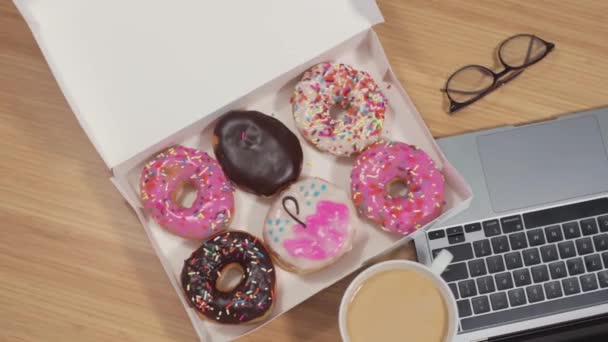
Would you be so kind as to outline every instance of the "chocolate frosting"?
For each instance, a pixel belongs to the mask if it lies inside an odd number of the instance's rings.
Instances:
[[[254,236],[244,231],[227,231],[211,237],[185,261],[181,276],[182,286],[191,305],[207,318],[218,323],[229,324],[236,324],[245,323],[263,318],[272,307],[275,300],[274,290],[276,278],[274,267],[271,259],[262,242]],[[217,288],[217,282],[224,268],[234,263],[238,264],[244,272],[240,282],[235,288],[228,292],[224,292]]]
[[[270,196],[297,180],[302,168],[303,154],[299,139],[283,123],[272,117],[257,111],[232,111],[220,118],[214,129],[214,150],[216,157],[225,173],[236,184],[258,195]]]

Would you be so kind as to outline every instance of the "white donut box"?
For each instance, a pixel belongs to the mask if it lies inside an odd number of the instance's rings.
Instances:
[[[470,187],[444,156],[406,92],[391,69],[381,44],[372,26],[384,20],[374,0],[245,1],[165,0],[103,0],[93,1],[71,0],[14,0],[30,27],[61,89],[81,125],[112,173],[112,181],[138,216],[200,339],[206,341],[232,340],[257,329],[366,264],[373,258],[395,249],[412,239],[412,235],[404,238],[386,233],[366,221],[361,222],[353,250],[327,269],[305,276],[289,273],[277,267],[277,301],[270,318],[261,323],[252,325],[228,326],[207,322],[197,316],[184,297],[179,278],[183,262],[201,242],[176,237],[162,229],[143,211],[138,195],[138,179],[143,163],[160,151],[174,144],[181,144],[201,149],[213,156],[210,137],[215,119],[231,109],[253,109],[275,116],[296,133],[289,100],[295,85],[305,70],[322,61],[340,61],[371,73],[389,100],[383,137],[416,145],[428,153],[442,170],[447,182],[445,211],[434,223],[447,219],[467,208],[472,198]],[[349,192],[350,171],[354,158],[338,158],[319,152],[297,134],[304,150],[303,176],[320,176]],[[246,230],[261,237],[264,217],[272,199],[261,198],[237,189],[235,214],[230,228]]]

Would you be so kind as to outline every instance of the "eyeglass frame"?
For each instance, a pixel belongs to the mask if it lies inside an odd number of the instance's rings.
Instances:
[[[518,76],[530,66],[535,64],[543,59],[555,48],[555,44],[547,41],[533,34],[522,33],[510,37],[501,42],[497,50],[499,60],[505,69],[499,72],[495,72],[485,66],[473,64],[464,66],[453,72],[446,82],[445,87],[441,91],[445,93],[450,101],[449,114],[453,114],[458,111],[470,105],[479,100],[498,88],[514,79]],[[453,77],[465,69],[474,67],[479,68],[493,76],[492,84],[478,93],[478,95],[464,102],[458,102],[449,95],[449,91],[474,94],[478,92],[467,92],[455,90],[449,90],[448,86]],[[531,38],[530,42],[537,39],[544,44],[546,48],[544,52],[540,57],[533,61],[516,67],[508,65],[503,59],[500,52],[503,47],[508,41],[521,36],[526,36]],[[527,60],[532,47],[532,43],[528,48],[528,53]],[[506,75],[513,71],[517,71],[507,76],[507,78],[501,79]]]

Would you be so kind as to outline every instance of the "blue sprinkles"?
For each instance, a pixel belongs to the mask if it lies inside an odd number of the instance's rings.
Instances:
[[[277,242],[279,242],[279,237],[274,237],[274,241]]]

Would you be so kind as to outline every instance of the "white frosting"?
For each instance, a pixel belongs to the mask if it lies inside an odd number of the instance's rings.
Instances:
[[[266,244],[280,260],[282,264],[301,273],[311,272],[325,267],[333,263],[352,248],[352,244],[358,219],[355,210],[347,193],[334,185],[318,178],[306,178],[292,185],[277,197],[266,217],[264,225],[263,234]]]
[[[319,149],[340,156],[349,156],[354,153],[360,152],[366,147],[380,138],[386,107],[386,99],[373,79],[367,72],[357,70],[345,64],[331,63],[321,63],[305,72],[300,82],[296,85],[292,102],[292,106],[295,122],[303,137],[313,144]],[[330,111],[332,107],[338,107],[344,111],[344,115],[339,119],[332,118]]]

